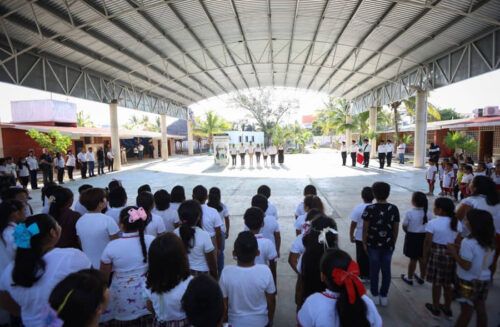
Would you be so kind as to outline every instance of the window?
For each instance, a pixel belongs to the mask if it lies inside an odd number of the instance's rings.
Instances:
[[[242,136],[239,136],[239,141],[241,144],[242,140]]]
[[[255,140],[253,135],[252,138],[252,142],[256,141]]]
[[[245,136],[245,142],[248,142],[248,136]]]

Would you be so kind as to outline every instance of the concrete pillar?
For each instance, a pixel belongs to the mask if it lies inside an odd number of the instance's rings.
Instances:
[[[4,152],[3,139],[2,130],[0,127],[0,157],[4,158]]]
[[[161,133],[161,157],[164,162],[168,159],[168,147],[167,128],[166,115],[161,113],[160,117]]]
[[[414,167],[418,168],[422,168],[425,166],[426,148],[427,121],[427,92],[423,90],[417,90],[416,97],[415,122],[414,150]]]
[[[114,162],[114,170],[118,171],[121,170],[121,158],[120,141],[119,136],[118,115],[118,111],[117,107],[119,102],[115,99],[110,102],[110,119],[111,141],[111,147],[115,157]]]
[[[352,139],[352,133],[351,129],[346,129],[345,135],[346,141],[346,145],[349,147],[351,145]],[[346,119],[346,123],[351,124],[352,122],[352,116],[350,115],[348,115]]]
[[[376,132],[377,128],[377,107],[370,107],[369,112],[369,131],[372,132]],[[370,158],[376,158],[377,156],[377,141],[376,137],[375,137],[370,140],[371,148]]]
[[[188,155],[192,156],[194,153],[193,149],[194,145],[193,136],[193,123],[191,119],[188,119],[187,122],[188,141]]]

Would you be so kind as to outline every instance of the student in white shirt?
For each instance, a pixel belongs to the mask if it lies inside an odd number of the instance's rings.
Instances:
[[[170,206],[173,210],[177,211],[179,207],[186,199],[184,187],[179,185],[175,185],[172,189],[170,193]]]
[[[496,186],[492,179],[486,176],[475,176],[472,181],[469,187],[471,195],[460,202],[456,215],[459,220],[462,220],[470,209],[478,209],[488,211],[493,217],[494,221],[500,221],[500,204],[498,194],[496,191]]]
[[[361,197],[364,202],[355,206],[350,215],[351,222],[350,229],[350,239],[352,243],[355,243],[356,247],[356,260],[359,265],[360,269],[360,278],[364,281],[369,281],[369,259],[367,254],[363,246],[362,233],[363,235],[363,221],[362,217],[363,213],[367,206],[373,202],[374,196],[371,187],[364,187],[361,192]]]
[[[264,238],[260,232],[264,224],[264,212],[259,208],[255,207],[251,207],[245,211],[244,218],[245,226],[253,233],[257,240],[258,245],[259,253],[255,260],[256,264],[268,265],[273,275],[274,282],[276,285],[276,261],[278,257],[275,245],[271,240]]]
[[[62,154],[63,153],[57,152],[54,159],[54,165],[57,170],[57,179],[59,184],[64,184],[63,179],[64,181],[65,163],[64,158]]]
[[[236,149],[235,144],[231,144],[230,150],[229,150],[232,160],[232,167],[235,167],[237,164],[237,158],[238,150]]]
[[[82,147],[80,152],[78,153],[77,158],[78,162],[80,166],[82,180],[87,178],[87,171],[88,167],[87,162],[87,157],[86,152],[84,147]]]
[[[238,261],[236,266],[230,265],[225,267],[223,271],[219,282],[224,298],[225,306],[227,311],[228,323],[233,326],[244,327],[267,326],[272,326],[274,317],[276,294],[276,289],[271,271],[267,266],[259,264],[255,264],[255,259],[258,254],[258,241],[250,231],[240,233],[236,239],[234,246],[234,255]]]
[[[379,165],[380,169],[383,169],[385,164],[386,156],[386,146],[384,141],[382,140],[378,146],[377,149],[378,157],[379,161]]]
[[[68,176],[71,181],[74,181],[73,176],[73,172],[76,165],[76,159],[73,153],[72,154],[72,150],[68,150],[66,157],[66,165],[68,172]]]
[[[356,262],[354,262],[346,252],[337,249],[326,252],[321,261],[321,279],[324,283],[326,287],[323,292],[317,292],[308,297],[297,315],[297,323],[302,327],[309,327],[322,326],[326,327],[355,326],[361,326],[382,327],[382,319],[378,312],[374,303],[366,294],[366,289],[358,277],[359,268]]]
[[[112,172],[114,169],[114,161],[115,157],[112,149],[110,148],[109,147],[107,154],[106,153],[107,161],[108,172]]]
[[[178,326],[187,326],[188,323],[186,314],[182,307],[182,299],[190,282],[193,278],[190,274],[188,257],[182,241],[175,234],[167,233],[156,238],[152,243],[149,249],[148,270],[146,276],[146,282],[143,291],[146,298],[149,311],[155,314],[155,324],[159,325]]]
[[[85,190],[93,188],[92,185],[88,184],[82,184],[78,189],[79,196],[77,201],[74,203],[73,210],[77,212],[82,216],[87,213],[88,213],[88,210],[81,204],[80,199],[81,195]]]
[[[456,242],[457,238],[462,231],[462,225],[457,219],[455,215],[455,207],[453,202],[450,198],[440,197],[435,200],[434,205],[434,212],[435,218],[428,222],[426,228],[426,235],[424,243],[423,259],[426,264],[426,280],[432,284],[432,303],[426,303],[425,307],[433,316],[438,317],[442,311],[446,317],[451,318],[452,285],[455,275],[455,260],[450,254],[447,249],[447,244]],[[443,289],[444,301],[444,306],[439,303],[440,299],[441,289]]]
[[[288,262],[291,268],[299,275],[299,270],[298,266],[300,258],[305,251],[303,241],[304,232],[296,237],[291,246],[289,255]],[[312,209],[307,213],[306,218],[306,224],[308,224],[308,230],[310,227],[311,221],[317,217],[323,215],[320,211],[316,209]]]
[[[472,167],[468,165],[462,164],[463,168],[463,174],[460,182],[459,189],[461,193],[461,198],[463,199],[469,196],[470,194],[470,189],[469,187],[474,177],[473,171]]]
[[[478,162],[476,170],[474,173],[475,176],[487,176],[487,168],[485,163],[483,162]]]
[[[275,217],[265,214],[264,221],[264,225],[260,232],[262,236],[270,240],[275,244],[277,253],[279,258],[281,242],[281,237],[279,225]],[[253,197],[251,202],[251,206],[260,208],[265,213],[267,209],[267,199],[262,195],[258,194]]]
[[[63,321],[65,326],[98,326],[101,315],[106,309],[108,305],[110,296],[108,286],[109,281],[105,280],[103,275],[99,270],[91,269],[84,269],[69,275],[56,285],[52,291],[49,298],[49,303],[52,309],[57,312],[57,318]]]
[[[104,249],[111,240],[118,238],[119,234],[119,228],[116,222],[111,217],[101,213],[103,209],[107,208],[107,203],[104,190],[99,188],[92,188],[84,191],[80,196],[80,201],[84,207],[89,211],[81,216],[76,225],[76,231],[81,243],[83,252],[87,255],[96,270],[100,266],[100,260]]]
[[[308,195],[317,195],[317,191],[315,186],[310,184],[304,187],[303,196],[305,197]],[[297,206],[295,212],[295,219],[296,219],[300,216],[306,213],[304,209],[304,203],[302,200]]]
[[[152,212],[152,213],[157,215],[161,217],[163,221],[165,226],[166,232],[173,232],[180,224],[178,213],[171,205],[170,200],[170,194],[165,190],[161,189],[154,193],[154,197],[155,207]]]
[[[19,182],[25,190],[26,189],[27,189],[30,177],[29,167],[27,163],[25,158],[19,158],[16,169]]]
[[[260,159],[262,151],[262,149],[260,145],[261,144],[257,144],[255,149],[256,161],[257,165],[260,165]]]
[[[371,146],[368,139],[364,139],[363,142],[364,142],[360,149],[363,154],[363,163],[365,168],[367,168],[369,165],[370,154],[371,150]]]
[[[202,210],[199,202],[193,200],[189,200],[182,203],[178,210],[179,216],[181,223],[180,227],[173,232],[180,237],[188,254],[189,264],[191,274],[195,276],[204,273],[210,273],[214,278],[218,279],[217,267],[216,250],[208,232],[198,227],[198,225],[202,215]]]
[[[122,322],[133,324],[135,320],[138,326],[142,317],[150,315],[146,307],[146,300],[143,296],[143,287],[145,280],[144,276],[148,268],[147,260],[149,247],[154,239],[152,235],[145,235],[145,229],[148,218],[147,212],[141,207],[128,206],[120,213],[120,228],[122,232],[120,237],[109,242],[106,246],[101,257],[100,269],[104,274],[107,281],[113,272],[110,290],[111,299],[109,307],[102,320],[107,321],[113,319]]]
[[[92,146],[91,148],[90,146],[86,154],[86,158],[88,167],[89,177],[94,177],[95,175],[94,171],[95,163],[95,157]]]
[[[216,248],[216,252],[218,255],[220,250],[221,252],[223,239],[222,230],[223,223],[218,211],[205,204],[208,198],[208,191],[203,185],[198,185],[193,188],[192,194],[192,198],[200,203],[202,209],[201,226],[206,232],[208,232],[213,241]]]
[[[453,191],[455,183],[455,174],[453,170],[453,164],[449,162],[447,162],[445,166],[445,169],[443,177],[443,185],[442,189],[443,189],[444,196],[448,196],[452,197],[453,195]]]
[[[26,158],[26,162],[29,168],[30,176],[30,181],[32,190],[37,189],[38,189],[37,180],[37,172],[39,168],[39,166],[38,161],[34,154],[34,152],[31,148],[28,155]]]
[[[294,225],[296,232],[296,236],[297,236],[305,232],[306,232],[307,228],[306,219],[307,214],[310,210],[315,209],[321,212],[322,213],[324,213],[324,208],[323,204],[321,200],[318,196],[310,195],[309,195],[304,198],[304,209],[307,213],[297,217],[297,218],[294,224]]]
[[[344,141],[342,141],[340,148],[341,155],[342,161],[342,166],[344,166],[346,165],[347,155],[347,149],[346,142]]]
[[[0,304],[13,315],[21,315],[23,325],[31,327],[46,327],[44,313],[52,290],[57,283],[71,273],[84,269],[90,268],[91,264],[86,256],[80,250],[69,248],[55,248],[60,236],[61,228],[51,216],[44,214],[28,217],[25,222],[17,225],[15,229],[14,240],[17,248],[15,261],[7,266],[0,279]]]
[[[109,191],[108,198],[109,196],[109,207],[105,214],[111,217],[119,226],[119,217],[122,210],[126,207],[127,201],[127,194],[125,190],[121,185]]]
[[[350,154],[352,165],[352,167],[356,167],[357,155],[359,148],[359,147],[356,141],[357,140],[352,140],[352,142],[350,146]]]
[[[224,265],[224,258],[225,242],[229,235],[230,224],[229,217],[229,212],[227,206],[221,202],[221,193],[220,189],[216,187],[213,187],[209,190],[207,206],[216,210],[220,217],[222,223],[221,228],[221,247],[218,252],[217,261],[219,277]]]
[[[267,148],[263,146],[262,149],[262,154],[265,168],[266,166],[267,168],[267,162],[268,154],[269,156],[268,150]]]
[[[425,276],[423,257],[423,249],[426,232],[426,225],[429,220],[428,207],[428,201],[426,195],[421,192],[414,192],[412,196],[412,204],[413,208],[406,213],[402,226],[406,234],[404,244],[403,254],[410,259],[408,267],[407,275],[402,274],[401,277],[404,282],[412,286],[414,277],[420,285],[424,284],[424,280],[419,276]],[[420,275],[415,274],[417,262],[419,263]]]
[[[257,190],[257,194],[259,194],[263,195],[267,198],[268,202],[268,209],[265,211],[266,215],[272,216],[276,218],[277,221],[279,219],[278,214],[278,212],[276,206],[269,200],[271,196],[271,190],[269,186],[265,185],[261,185]]]
[[[141,207],[145,210],[148,216],[148,219],[146,223],[146,227],[145,232],[147,235],[151,235],[155,237],[162,234],[166,232],[166,228],[162,218],[158,215],[152,212],[155,203],[154,199],[154,195],[150,192],[141,192],[137,195],[136,200],[136,206]]]
[[[487,326],[487,312],[485,306],[486,301],[491,282],[492,271],[489,269],[493,262],[495,249],[494,238],[495,230],[491,214],[488,211],[472,209],[467,213],[467,217],[464,220],[464,224],[471,232],[469,237],[462,240],[459,252],[454,244],[447,246],[457,263],[458,288],[460,296],[458,300],[461,304],[461,312],[456,324],[456,326],[468,326],[475,309],[476,315],[477,326]]]
[[[238,149],[238,153],[240,157],[240,163],[243,168],[245,165],[245,161],[246,149],[242,142]]]
[[[406,144],[402,142],[398,145],[397,149],[397,153],[399,158],[399,164],[403,165],[404,163],[404,157],[406,148]]]
[[[193,278],[189,284],[182,298],[182,307],[185,312],[191,327],[220,326],[222,325],[224,311],[224,305],[222,292],[218,283],[210,275],[200,275]]]
[[[250,167],[253,167],[253,158],[255,150],[252,142],[251,141],[248,147],[247,146],[247,151],[249,158]]]
[[[387,167],[391,167],[393,155],[394,149],[394,145],[393,145],[391,140],[387,140],[385,147],[386,149],[386,153]]]
[[[277,153],[277,149],[275,145],[273,145],[273,144],[269,146],[267,151],[270,157],[271,165],[275,166],[275,158]]]

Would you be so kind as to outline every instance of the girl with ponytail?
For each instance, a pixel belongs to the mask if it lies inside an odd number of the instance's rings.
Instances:
[[[382,320],[373,302],[366,294],[366,290],[359,278],[359,268],[357,263],[344,251],[337,249],[332,249],[326,251],[321,260],[320,266],[321,272],[321,279],[327,288],[322,292],[317,292],[308,297],[297,315],[298,325],[302,327],[327,326],[337,327],[338,326],[375,327],[382,326]]]
[[[406,213],[403,223],[403,229],[406,233],[403,254],[410,259],[408,266],[408,273],[406,276],[402,273],[401,277],[404,282],[411,286],[413,285],[413,276],[420,285],[424,284],[424,280],[421,276],[425,276],[423,257],[423,249],[425,237],[425,229],[426,225],[429,220],[428,205],[428,201],[426,195],[421,192],[414,192],[412,198],[412,202],[413,208]],[[417,262],[419,263],[420,273],[420,277],[415,273]]]
[[[111,301],[108,309],[101,318],[101,321],[108,321],[114,319],[119,323],[134,326],[140,326],[144,323],[151,320],[151,316],[146,306],[146,302],[142,293],[142,286],[145,281],[145,275],[148,268],[148,250],[150,245],[153,241],[154,237],[150,235],[145,235],[145,230],[148,218],[147,212],[141,207],[128,206],[123,209],[120,214],[120,228],[122,233],[119,238],[108,243],[102,254],[100,270],[103,272],[107,280],[113,271],[110,288]]]
[[[17,316],[21,315],[22,321],[25,326],[36,327],[46,327],[44,319],[44,313],[50,293],[54,286],[68,275],[79,270],[90,268],[90,262],[84,253],[79,250],[67,248],[65,249],[55,248],[61,233],[61,228],[53,218],[46,214],[38,214],[30,217],[15,227],[14,234],[14,241],[17,248],[16,252],[15,261],[7,266],[0,279],[0,304],[12,315]]]
[[[189,261],[190,271],[193,276],[210,273],[214,278],[218,278],[217,266],[216,251],[210,235],[204,230],[198,227],[202,214],[202,209],[200,203],[195,200],[189,200],[182,203],[178,210],[179,218],[181,223],[180,227],[175,230],[174,233],[181,238],[188,256]]]

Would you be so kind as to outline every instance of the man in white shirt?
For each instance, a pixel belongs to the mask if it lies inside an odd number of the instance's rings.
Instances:
[[[139,144],[137,148],[138,148],[138,152],[139,160],[143,160],[144,156],[144,146],[145,145]]]
[[[394,145],[393,145],[391,140],[389,139],[386,144],[386,153],[387,167],[391,167],[392,160],[393,156],[394,149]]]
[[[237,156],[238,152],[235,146],[235,144],[232,144],[230,148],[230,153],[232,160],[232,167],[235,167],[237,163]]]
[[[95,176],[94,172],[95,162],[95,158],[92,147],[89,147],[87,152],[86,155],[87,162],[89,174],[89,177],[93,177]]]
[[[37,171],[39,167],[38,162],[34,154],[34,153],[33,149],[30,149],[29,152],[28,156],[26,158],[26,162],[28,166],[30,175],[30,179],[31,187],[34,191],[34,189],[38,189],[37,180]]]
[[[397,152],[397,153],[399,157],[399,164],[403,165],[404,163],[404,156],[406,148],[406,144],[402,142],[398,145]]]
[[[87,158],[84,147],[82,147],[80,153],[78,153],[77,158],[78,162],[80,165],[80,167],[82,179],[86,179],[87,177]]]
[[[68,172],[68,176],[72,182],[74,180],[73,177],[73,171],[76,165],[76,159],[72,152],[72,150],[68,150],[67,155],[66,165]]]
[[[383,169],[385,164],[386,154],[386,146],[384,141],[382,140],[378,146],[377,149],[378,157],[379,161],[379,165],[380,169]]]
[[[344,141],[342,141],[340,149],[342,160],[342,166],[344,166],[346,165],[347,153],[347,149],[346,142]]]
[[[113,171],[114,165],[114,154],[111,147],[110,149],[109,147],[107,154],[106,153],[107,158],[108,172],[109,172]]]
[[[241,166],[245,166],[245,161],[246,149],[242,142],[238,149],[238,154],[240,155],[241,165]]]
[[[352,144],[350,146],[350,154],[352,162],[352,166],[355,167],[356,165],[356,159],[357,153],[359,149],[359,148],[355,140],[352,140]]]
[[[364,166],[366,169],[369,165],[370,154],[371,150],[371,146],[368,139],[364,139],[363,144],[361,147],[361,152],[363,153],[364,161]]]

